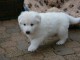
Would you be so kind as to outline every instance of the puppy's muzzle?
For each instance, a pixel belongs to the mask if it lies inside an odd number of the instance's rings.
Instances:
[[[26,31],[26,34],[30,34],[30,31]]]

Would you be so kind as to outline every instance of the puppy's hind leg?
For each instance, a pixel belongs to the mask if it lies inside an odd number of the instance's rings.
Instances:
[[[68,37],[68,28],[62,27],[59,29],[58,35],[60,39],[56,44],[59,45],[61,45],[65,43]]]

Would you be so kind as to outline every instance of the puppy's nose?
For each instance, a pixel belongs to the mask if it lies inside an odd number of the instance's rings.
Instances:
[[[30,34],[30,31],[26,31],[26,34]]]

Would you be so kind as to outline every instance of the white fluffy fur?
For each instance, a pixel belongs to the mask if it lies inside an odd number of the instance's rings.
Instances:
[[[36,12],[32,11],[28,11],[30,12],[26,11],[24,12],[23,12],[19,15],[18,20],[20,26],[22,31],[24,32],[24,35],[25,33],[27,37],[29,38],[31,43],[28,49],[28,51],[32,51],[31,52],[36,50],[44,39],[50,35],[54,35],[57,34],[58,35],[60,39],[56,44],[61,45],[59,44],[64,44],[68,37],[68,29],[70,24],[75,24],[80,22],[80,18],[75,18],[69,15],[62,12],[55,12],[41,13]],[[26,33],[27,32],[25,31],[30,31],[30,34],[27,34]],[[33,24],[33,26],[30,25]]]

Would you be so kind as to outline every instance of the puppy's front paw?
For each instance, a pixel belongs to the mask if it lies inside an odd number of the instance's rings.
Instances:
[[[34,46],[33,46],[29,46],[28,50],[29,52],[33,52],[38,48]]]
[[[65,41],[61,40],[56,43],[57,45],[61,45],[65,43]]]

